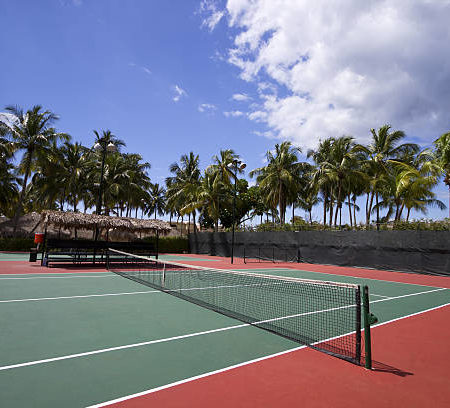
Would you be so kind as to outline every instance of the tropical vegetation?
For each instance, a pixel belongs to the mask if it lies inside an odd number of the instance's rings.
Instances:
[[[445,205],[433,192],[441,178],[450,189],[450,132],[442,134],[428,150],[406,140],[405,133],[386,125],[370,130],[370,142],[362,145],[350,136],[338,136],[319,141],[317,148],[304,152],[288,141],[275,144],[274,148],[266,153],[264,166],[248,171],[250,180],[245,178],[243,166],[238,167],[239,155],[232,149],[221,150],[212,158],[211,163],[202,168],[198,154],[191,151],[169,166],[169,174],[164,185],[151,182],[149,171],[151,167],[140,154],[124,152],[125,142],[108,130],[93,132],[95,146],[88,147],[72,140],[70,134],[56,130],[58,115],[38,105],[28,110],[9,105],[0,116],[0,214],[17,221],[22,214],[47,209],[82,211],[116,216],[139,217],[166,217],[188,222],[188,231],[196,233],[198,225],[216,230],[220,228],[243,227],[247,221],[260,224],[262,230],[278,225],[280,229],[286,229],[288,224],[297,228],[339,228],[346,224],[346,228],[371,228],[395,224],[404,229],[413,212],[425,214],[432,205],[444,210]],[[320,205],[321,220],[313,219],[313,209]],[[307,215],[305,220],[294,213],[302,209]]]

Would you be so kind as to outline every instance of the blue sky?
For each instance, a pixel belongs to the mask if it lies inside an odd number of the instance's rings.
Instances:
[[[249,169],[262,166],[264,153],[280,140],[291,140],[306,151],[324,137],[351,133],[361,142],[367,141],[369,127],[378,127],[387,122],[408,132],[409,139],[427,145],[441,133],[448,130],[448,86],[430,80],[430,67],[424,65],[420,46],[416,46],[416,57],[406,56],[397,65],[402,69],[383,72],[383,80],[390,88],[383,91],[378,74],[372,69],[367,44],[382,50],[382,57],[388,59],[393,51],[377,43],[360,44],[353,36],[343,44],[327,43],[330,33],[316,33],[324,46],[318,52],[313,26],[295,23],[292,30],[289,15],[301,17],[308,2],[298,1],[248,2],[243,0],[217,1],[178,0],[164,1],[69,0],[13,1],[0,0],[0,18],[2,59],[0,81],[0,106],[16,104],[26,108],[38,103],[60,115],[57,127],[89,147],[93,142],[93,130],[109,129],[127,144],[126,150],[140,153],[152,166],[150,173],[153,182],[162,182],[168,174],[168,165],[192,150],[200,155],[203,168],[220,149],[233,148],[248,164]],[[409,35],[408,24],[413,25],[423,11],[406,7],[406,18],[386,43],[403,42],[399,31]],[[446,24],[423,24],[422,37],[434,40],[437,36],[436,25],[447,36]],[[360,12],[357,2],[333,14],[337,22]],[[387,16],[384,22],[388,31],[393,14],[374,8],[356,16],[363,22],[372,13]],[[339,58],[324,51],[340,46],[347,50],[351,44],[353,52],[340,52]],[[320,22],[327,7],[319,0],[315,18]],[[441,10],[431,2],[435,15],[447,15],[448,7]],[[431,210],[430,215],[442,219],[448,211]],[[335,63],[333,75],[323,69],[327,61]],[[448,65],[439,74],[443,84],[449,76]],[[299,29],[298,43],[285,35]],[[446,202],[446,191],[442,184],[438,190],[439,197]],[[410,93],[411,83],[416,84],[421,93]],[[413,82],[402,81],[406,73]],[[370,37],[366,23],[363,33]],[[424,49],[432,49],[429,40]],[[407,97],[407,105],[398,98]]]

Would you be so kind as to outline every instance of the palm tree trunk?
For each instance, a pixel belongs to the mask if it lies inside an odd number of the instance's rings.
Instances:
[[[323,225],[326,226],[327,220],[327,208],[326,208],[328,200],[328,195],[324,193],[323,211]]]
[[[309,212],[309,217],[310,223],[312,226],[312,211],[310,207]]]
[[[374,191],[371,191],[370,198],[369,206],[367,207],[366,220],[366,226],[368,227],[370,223],[370,216],[373,203],[374,193]]]
[[[294,224],[295,212],[294,214],[295,210],[295,206],[293,201],[292,206],[292,224]]]
[[[352,217],[351,204],[350,197],[350,193],[348,193],[348,202],[349,214],[350,226],[353,227]]]
[[[194,234],[198,233],[197,232],[196,219],[196,212],[194,208],[193,215],[193,225],[194,223],[193,228]]]
[[[190,221],[191,215],[189,212],[188,217],[188,225],[187,232],[189,235],[190,231]]]
[[[402,217],[403,210],[405,206],[405,204],[403,203],[400,209],[399,216],[399,220],[401,220],[401,215]]]
[[[407,215],[406,220],[408,223],[409,219],[411,208],[408,208],[407,211]]]
[[[342,200],[341,196],[342,190],[342,183],[343,182],[339,181],[338,195],[337,210],[341,214],[342,205]],[[336,225],[337,217],[337,213],[336,211],[335,222],[335,227]],[[339,225],[341,228],[341,215],[340,216],[340,225]]]
[[[332,226],[333,216],[333,199],[331,195],[330,200],[329,206],[330,206],[329,215],[330,221],[329,219],[329,224],[330,228]]]
[[[334,218],[334,225],[336,228],[337,224],[337,219],[340,207],[339,206],[339,201],[337,204],[335,213]]]
[[[378,194],[378,190],[376,193],[376,198],[377,214],[377,229],[378,231],[380,227],[379,222],[380,224],[379,211],[379,207],[378,203],[379,205]]]
[[[279,188],[278,197],[278,204],[280,212],[280,223],[283,224],[284,222],[283,218],[282,205],[282,188],[280,184]]]
[[[136,207],[135,212],[135,217],[137,220],[138,216],[138,207]]]
[[[356,228],[357,223],[356,218],[356,198],[354,195],[353,200],[353,216],[355,228]]]
[[[27,182],[30,172],[32,156],[33,151],[29,151],[29,157],[26,164],[25,169],[25,173],[20,194],[18,203],[17,205],[15,214],[14,219],[13,234],[16,235],[17,226],[18,222],[19,219],[22,214],[23,208],[23,203],[25,195],[26,190]]]

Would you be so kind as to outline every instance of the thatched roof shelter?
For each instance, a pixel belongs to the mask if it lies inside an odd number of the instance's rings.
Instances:
[[[130,232],[149,232],[167,234],[171,229],[169,223],[161,220],[144,219],[140,219],[92,214],[47,210],[42,212],[40,221],[44,228],[50,225],[69,229],[73,228],[90,230],[94,230],[95,228]]]

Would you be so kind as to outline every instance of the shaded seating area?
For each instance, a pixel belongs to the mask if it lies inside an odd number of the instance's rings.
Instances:
[[[158,257],[158,243],[159,235],[168,233],[171,229],[167,222],[159,220],[141,220],[132,218],[105,216],[101,215],[54,211],[44,211],[41,215],[41,227],[45,230],[41,264],[47,266],[67,264],[78,265],[101,265],[107,262],[107,249],[110,248],[135,254]],[[75,235],[78,230],[87,230],[92,232],[93,240],[79,239],[60,239],[47,236],[47,230],[49,226],[73,230]],[[108,239],[116,231],[142,236],[154,235],[156,239],[155,244],[141,241],[112,241]],[[121,262],[126,260],[115,254],[114,261]]]
[[[158,257],[158,252],[154,243],[132,242],[111,242],[83,240],[72,240],[48,239],[46,245],[46,249],[41,263],[46,266],[50,266],[55,263],[64,264],[88,264],[97,265],[106,263],[107,250],[110,248],[141,255]],[[127,258],[114,256],[114,262],[126,262]]]

